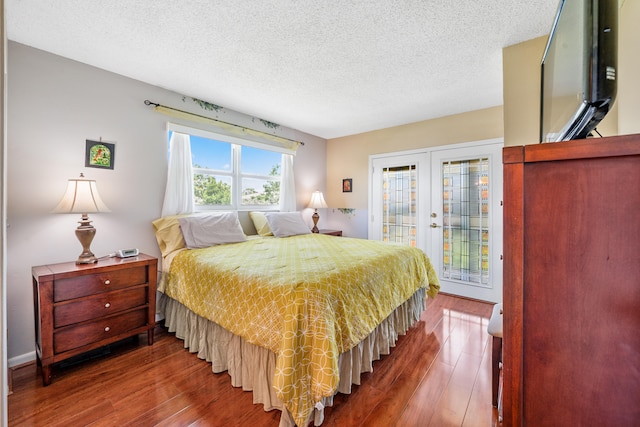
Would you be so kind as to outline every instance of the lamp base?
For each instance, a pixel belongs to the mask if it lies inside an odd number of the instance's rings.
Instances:
[[[319,215],[316,209],[312,216],[312,218],[314,225],[311,231],[313,232],[311,233],[319,233],[319,230],[317,226],[317,223],[319,219]]]
[[[93,253],[90,252],[86,254],[83,252],[76,261],[76,264],[88,264],[97,263],[98,260]]]
[[[76,236],[82,245],[83,250],[76,262],[76,264],[87,264],[96,263],[98,260],[90,249],[90,245],[96,233],[96,229],[92,226],[87,214],[82,214],[82,217],[78,227],[75,231]]]

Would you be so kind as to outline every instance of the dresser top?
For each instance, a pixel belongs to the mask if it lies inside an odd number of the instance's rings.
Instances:
[[[105,271],[147,265],[152,263],[157,264],[157,258],[142,253],[137,256],[125,258],[112,257],[99,259],[98,262],[90,264],[77,264],[73,261],[32,267],[32,275],[37,278],[50,275],[57,276],[74,276],[94,273],[100,271]]]
[[[600,138],[593,138],[560,142],[504,147],[503,152],[503,164],[526,163],[531,163],[547,161],[572,160],[607,157],[636,156],[640,154],[640,134]]]

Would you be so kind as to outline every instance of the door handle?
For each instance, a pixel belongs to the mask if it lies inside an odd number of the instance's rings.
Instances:
[[[438,226],[435,222],[431,224],[430,227],[433,228],[440,228],[443,226],[439,225]]]

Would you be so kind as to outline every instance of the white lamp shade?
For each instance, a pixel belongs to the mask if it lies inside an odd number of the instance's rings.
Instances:
[[[321,191],[314,191],[312,194],[311,200],[308,206],[310,208],[318,209],[319,208],[327,208],[328,206],[324,199],[323,194]]]
[[[85,213],[110,212],[109,208],[103,202],[98,194],[95,180],[81,179],[69,179],[66,191],[62,199],[52,212],[55,213]]]

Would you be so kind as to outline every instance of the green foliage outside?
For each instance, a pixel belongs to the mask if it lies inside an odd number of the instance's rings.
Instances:
[[[221,181],[216,180],[216,178],[210,175],[200,174],[194,174],[194,193],[195,203],[199,205],[231,205],[231,186]]]
[[[195,203],[199,205],[231,205],[231,186],[225,182],[217,180],[214,176],[203,174],[194,174],[194,191]],[[248,188],[243,191],[242,200],[242,205],[276,205],[279,203],[280,191],[280,180],[268,181],[263,184],[263,191],[259,192],[253,188]],[[271,176],[279,176],[280,168],[280,164],[273,166],[269,174]],[[200,168],[196,164],[195,168]]]
[[[276,205],[279,203],[280,193],[280,180],[268,181],[263,185],[263,191],[261,194],[252,188],[246,189],[243,193],[243,205]],[[280,176],[280,164],[273,166],[269,174],[271,176]]]

